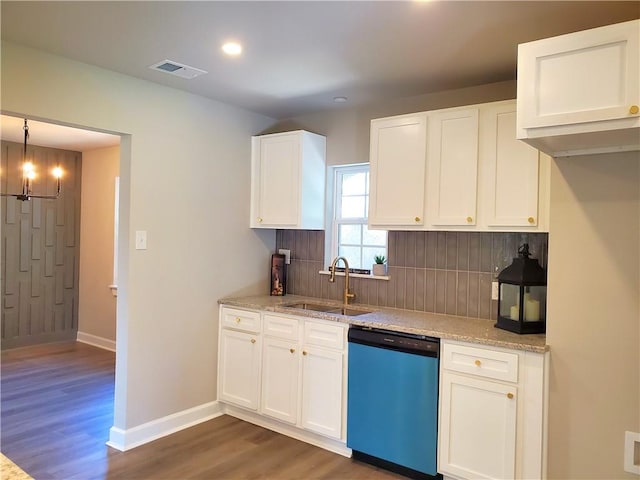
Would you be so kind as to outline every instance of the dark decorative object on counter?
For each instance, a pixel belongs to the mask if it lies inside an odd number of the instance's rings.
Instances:
[[[271,279],[270,296],[284,296],[286,293],[286,274],[285,255],[279,254],[273,254],[271,261]]]
[[[520,334],[544,333],[546,328],[546,294],[547,286],[546,271],[541,267],[536,259],[530,258],[529,246],[526,242],[518,250],[519,257],[513,259],[513,263],[500,272],[498,276],[499,287],[498,312],[496,327]]]

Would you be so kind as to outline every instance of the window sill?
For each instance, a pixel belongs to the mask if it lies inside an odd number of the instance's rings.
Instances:
[[[383,276],[378,276],[370,274],[362,274],[350,273],[349,276],[351,278],[362,278],[367,279],[380,280],[389,281],[391,277],[387,275]],[[321,275],[329,275],[332,273],[327,270],[322,270],[318,272]],[[345,272],[336,272],[336,276],[345,276]]]

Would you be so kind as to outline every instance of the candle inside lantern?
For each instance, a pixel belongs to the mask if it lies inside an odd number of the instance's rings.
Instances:
[[[519,309],[518,305],[516,305],[510,307],[510,318],[513,320],[519,320]]]
[[[524,321],[540,321],[540,302],[536,300],[527,300],[525,304],[525,316]]]

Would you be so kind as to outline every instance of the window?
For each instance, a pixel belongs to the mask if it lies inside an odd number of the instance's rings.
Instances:
[[[346,257],[351,268],[371,270],[375,255],[387,255],[387,232],[380,230],[370,230],[367,225],[369,190],[369,168],[368,163],[341,167],[335,167],[334,189],[335,193],[334,202],[334,211],[332,229],[332,259],[336,256],[342,256]]]

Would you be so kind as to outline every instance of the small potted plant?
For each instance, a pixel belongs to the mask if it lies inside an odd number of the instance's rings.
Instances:
[[[372,271],[374,276],[382,276],[386,275],[386,259],[384,255],[377,255],[373,258],[375,262],[372,267]]]

